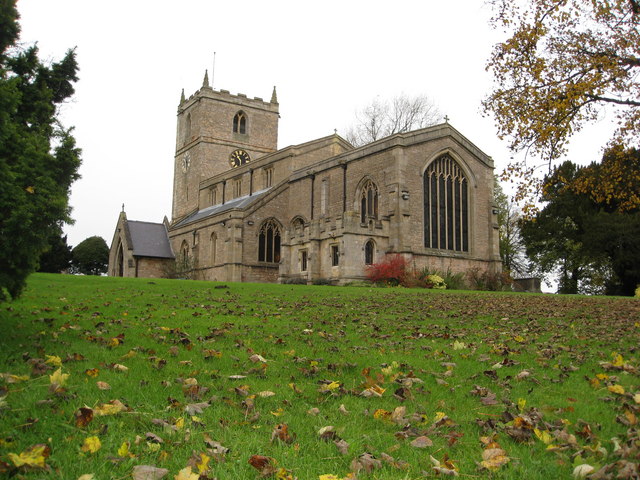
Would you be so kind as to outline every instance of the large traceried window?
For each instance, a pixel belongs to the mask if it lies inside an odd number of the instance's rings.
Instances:
[[[281,238],[280,229],[277,223],[273,220],[267,220],[262,226],[260,230],[258,242],[258,261],[263,262],[276,263],[280,262],[280,248]]]
[[[234,116],[233,123],[233,133],[246,134],[247,126],[247,118],[244,112],[240,111]]]
[[[429,165],[425,171],[423,179],[424,195],[424,246],[430,248],[465,252],[469,252],[469,211],[468,182],[461,168],[450,155],[446,154],[441,156]]]
[[[378,220],[378,190],[376,185],[371,180],[367,180],[363,186],[360,197],[360,211],[361,223],[365,223],[369,219]]]

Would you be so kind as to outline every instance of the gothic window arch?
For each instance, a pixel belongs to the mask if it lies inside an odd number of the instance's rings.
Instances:
[[[281,233],[278,223],[274,219],[269,219],[263,223],[259,231],[258,246],[258,261],[272,263],[280,263],[280,257]]]
[[[425,171],[423,177],[424,199],[424,245],[428,248],[465,252],[469,252],[469,192],[468,181],[459,164],[447,153],[439,157],[430,164]]]
[[[245,113],[240,111],[233,117],[233,133],[246,134],[247,132],[247,117]]]
[[[378,189],[376,184],[368,178],[363,185],[360,191],[360,196],[359,200],[360,206],[360,215],[361,223],[365,223],[369,219],[377,220],[379,211],[378,201]]]
[[[370,239],[365,244],[364,250],[365,256],[365,265],[371,265],[374,263],[375,243],[374,241]]]

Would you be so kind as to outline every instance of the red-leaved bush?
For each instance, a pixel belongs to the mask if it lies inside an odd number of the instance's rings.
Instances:
[[[407,274],[407,262],[405,258],[398,254],[387,254],[381,262],[372,264],[366,268],[366,274],[368,279],[374,283],[379,283],[396,286],[403,282]]]

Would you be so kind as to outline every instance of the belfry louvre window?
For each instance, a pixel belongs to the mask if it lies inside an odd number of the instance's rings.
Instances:
[[[424,192],[424,241],[425,247],[430,248],[465,252],[469,252],[469,215],[468,182],[461,168],[450,155],[446,154],[438,158],[428,166],[424,174],[423,182]]]
[[[235,133],[246,134],[246,126],[247,120],[246,116],[243,112],[239,112],[234,116],[233,123],[233,132]]]
[[[360,207],[361,223],[365,223],[369,218],[378,220],[378,191],[376,186],[372,181],[368,180],[363,186],[361,194]]]
[[[267,220],[262,226],[260,230],[258,242],[258,261],[263,262],[277,263],[280,262],[280,245],[281,241],[280,230],[277,224],[272,220]]]

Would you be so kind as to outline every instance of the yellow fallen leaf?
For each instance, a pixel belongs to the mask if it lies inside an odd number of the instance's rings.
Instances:
[[[518,408],[521,413],[524,409],[526,405],[526,399],[522,398],[519,398],[517,402]]]
[[[284,414],[284,410],[281,408],[279,408],[275,411],[271,411],[270,413],[275,416],[282,416]]]
[[[547,445],[549,445],[553,440],[553,438],[549,432],[550,431],[544,430],[540,430],[536,428],[534,428],[534,432],[537,438]]]
[[[113,415],[121,412],[126,410],[127,407],[118,400],[113,400],[108,403],[97,406],[94,410],[94,415],[99,416]]]
[[[96,436],[92,436],[86,438],[81,448],[82,452],[94,453],[98,451],[101,447],[101,443],[100,439]]]
[[[633,398],[636,403],[640,403],[640,393],[635,393],[637,394],[634,394]]]
[[[375,419],[381,419],[388,418],[391,416],[391,412],[383,409],[378,409],[374,412],[373,417]]]
[[[124,458],[131,457],[131,458],[136,457],[130,451],[130,442],[123,442],[121,446],[118,448],[117,453],[118,457]]]
[[[607,387],[608,391],[612,393],[623,395],[625,392],[624,387],[618,384],[614,384],[616,385],[611,385]]]
[[[6,373],[0,373],[0,378],[6,381],[6,383],[11,383],[9,384],[18,383],[24,381],[29,380],[29,376],[25,375],[17,375]]]
[[[624,360],[622,356],[622,355],[615,353],[613,354],[612,355],[613,359],[612,364],[614,367],[622,367],[624,364]]]
[[[62,361],[60,357],[59,356],[51,355],[45,355],[46,357],[45,363],[48,364],[58,367],[62,367]]]
[[[453,344],[453,349],[456,350],[466,349],[466,344],[463,342],[456,340]]]
[[[332,381],[332,382],[326,385],[323,385],[321,388],[322,391],[333,391],[339,388],[340,387],[340,383],[335,381]]]
[[[174,480],[198,480],[200,475],[196,473],[192,473],[192,471],[191,467],[187,467],[179,471],[178,475],[174,476]]]
[[[77,478],[79,479],[76,480],[94,480],[95,478],[94,474],[84,474]]]
[[[435,419],[434,417],[434,422],[437,422],[441,420],[448,415],[445,414],[447,413],[441,412],[436,412]]]
[[[196,463],[196,469],[197,467],[199,473],[202,474],[208,471],[210,467],[209,468],[209,463],[211,459],[208,455],[204,453],[200,453],[198,461]]]
[[[70,376],[70,374],[64,374],[61,372],[61,368],[58,368],[53,374],[49,376],[51,385],[52,384],[57,384],[58,386],[62,386],[66,384],[67,381]]]
[[[17,467],[26,466],[34,468],[45,468],[46,466],[45,462],[51,451],[48,445],[44,444],[37,444],[27,449],[19,454],[9,453],[8,456],[12,463]]]

